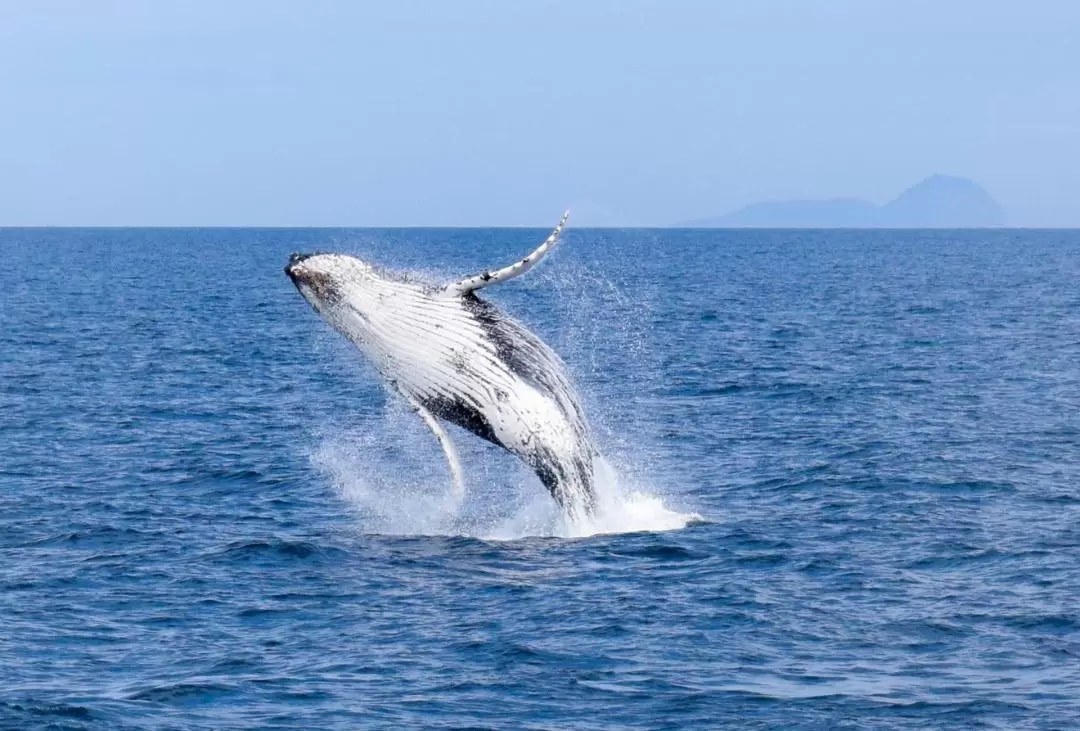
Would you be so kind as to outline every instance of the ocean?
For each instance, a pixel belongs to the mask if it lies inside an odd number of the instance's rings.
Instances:
[[[310,309],[281,270],[291,251],[340,250],[441,282],[509,263],[532,249],[548,231],[523,229],[0,229],[0,729],[687,729],[1070,729],[1080,722],[1080,231],[890,231],[570,230],[557,251],[533,272],[482,294],[529,327],[564,357],[611,470],[604,482],[620,507],[586,528],[565,526],[537,478],[510,455],[454,428],[468,486],[460,512],[445,511],[450,476],[435,439],[351,347]]]

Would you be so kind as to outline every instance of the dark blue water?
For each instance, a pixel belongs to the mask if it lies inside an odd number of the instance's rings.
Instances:
[[[446,279],[509,262],[547,233],[521,230],[2,230],[0,245],[0,727],[24,729],[419,728],[851,728],[1075,728],[1080,712],[1080,237],[1076,232],[815,232],[569,231],[559,252],[532,274],[487,294],[549,341],[568,361],[640,528],[676,513],[701,515],[681,529],[561,538],[541,484],[510,457],[458,431],[471,493],[461,518],[450,521],[432,510],[450,486],[436,442],[297,294],[280,270],[291,250],[345,250]]]

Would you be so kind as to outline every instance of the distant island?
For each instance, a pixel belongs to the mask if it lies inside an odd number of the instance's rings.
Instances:
[[[857,198],[813,200],[758,202],[722,216],[685,222],[682,226],[695,227],[863,228],[868,227],[897,228],[978,228],[1004,225],[1006,219],[1003,207],[977,183],[962,177],[935,174],[906,190],[890,202],[879,206]]]

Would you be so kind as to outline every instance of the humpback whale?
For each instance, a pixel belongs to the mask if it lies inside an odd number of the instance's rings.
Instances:
[[[577,521],[595,512],[594,463],[598,456],[577,397],[559,357],[532,332],[477,295],[477,290],[518,277],[534,267],[557,244],[570,212],[565,213],[551,234],[529,255],[505,267],[486,271],[446,285],[427,284],[404,274],[388,271],[349,255],[333,253],[293,254],[284,270],[302,295],[329,324],[357,346],[392,388],[404,397],[434,434],[448,461],[455,497],[460,501],[465,489],[459,458],[443,422],[455,424],[521,458],[536,474],[569,519]]]

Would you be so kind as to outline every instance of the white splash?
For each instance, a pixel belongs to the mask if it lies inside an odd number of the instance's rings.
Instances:
[[[424,467],[425,458],[418,454],[411,459],[389,454],[378,446],[386,441],[386,433],[352,431],[325,439],[312,455],[313,464],[326,475],[355,514],[362,532],[387,535],[451,535],[503,541],[534,537],[580,538],[603,534],[676,530],[701,519],[698,514],[677,512],[665,506],[662,497],[641,486],[623,484],[617,471],[609,463],[601,462],[596,474],[597,510],[592,517],[575,523],[564,516],[536,477],[513,459],[499,459],[498,450],[487,448],[484,462],[494,458],[495,466],[471,473],[466,466],[467,494],[462,504],[453,498],[448,477],[438,471],[445,466],[439,455],[431,455],[429,468]],[[419,446],[411,434],[398,433],[408,451]],[[394,412],[387,417],[397,422]]]
[[[692,522],[701,520],[701,516],[694,513],[681,513],[667,508],[660,496],[652,494],[646,488],[625,484],[618,471],[607,461],[601,458],[596,462],[595,482],[597,505],[595,514],[589,518],[574,522],[558,517],[559,528],[557,535],[576,538],[602,534],[667,531],[680,529]]]

